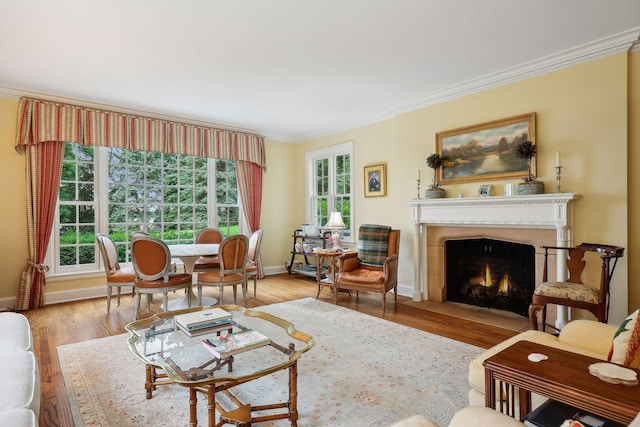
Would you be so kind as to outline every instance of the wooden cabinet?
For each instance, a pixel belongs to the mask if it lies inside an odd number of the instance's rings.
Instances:
[[[315,247],[319,247],[326,249],[331,235],[330,231],[321,232],[320,236],[307,236],[302,229],[298,229],[293,232],[292,238],[293,242],[291,252],[291,258],[286,268],[290,276],[293,273],[315,278],[317,277],[317,256],[311,251]],[[328,267],[323,265],[321,273],[323,277],[328,271]]]

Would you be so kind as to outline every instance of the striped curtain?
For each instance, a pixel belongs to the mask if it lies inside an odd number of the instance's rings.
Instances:
[[[238,176],[239,190],[243,202],[248,222],[252,228],[259,225],[261,206],[262,174],[266,168],[264,137],[259,135],[128,114],[30,98],[20,98],[18,113],[18,129],[15,148],[20,154],[27,153],[27,188],[30,200],[27,206],[28,225],[29,258],[22,272],[18,295],[18,311],[42,307],[47,266],[42,265],[49,240],[58,195],[64,142],[71,142],[83,145],[110,147],[132,150],[151,151],[232,160],[241,165],[249,165],[251,180]],[[245,170],[242,166],[236,170]]]
[[[240,161],[236,163],[236,169],[238,181],[238,187],[247,222],[250,228],[251,233],[260,229],[261,208],[262,194],[262,180],[263,176],[261,168],[254,164],[248,162]],[[264,273],[260,253],[257,259],[257,278],[264,278]]]
[[[52,141],[26,147],[27,204],[28,249],[29,257],[21,273],[16,306],[16,310],[24,310],[33,309],[44,306],[44,289],[48,267],[43,264],[50,237],[58,195],[64,149],[64,142]]]

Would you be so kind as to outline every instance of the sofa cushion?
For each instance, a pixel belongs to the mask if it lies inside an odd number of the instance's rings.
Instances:
[[[628,367],[640,368],[640,326],[638,320],[640,309],[630,314],[622,323],[614,336],[608,360],[614,363],[621,364]]]
[[[20,313],[10,312],[2,312],[0,315],[0,331],[2,331],[2,338],[0,341],[0,354],[12,351],[32,351],[32,335],[29,323],[26,317]]]
[[[32,352],[25,351],[23,352],[11,352],[0,354],[0,385],[0,411],[23,408],[32,410],[38,417],[40,406],[40,401],[39,372],[37,362]]]
[[[0,412],[0,425],[4,426],[19,427],[38,427],[38,420],[34,412],[30,409],[20,408],[21,409],[16,409],[5,411]]]

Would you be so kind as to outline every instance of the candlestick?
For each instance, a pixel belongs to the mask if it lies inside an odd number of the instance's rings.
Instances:
[[[419,177],[419,173],[418,172],[417,187],[417,199],[419,199],[421,198],[420,189],[420,183],[421,181]]]
[[[562,166],[557,166],[555,167],[556,171],[556,176],[557,184],[556,191],[557,193],[561,193],[561,172]]]
[[[558,167],[562,166],[561,165],[560,160],[560,152],[556,152],[556,162],[555,166]]]

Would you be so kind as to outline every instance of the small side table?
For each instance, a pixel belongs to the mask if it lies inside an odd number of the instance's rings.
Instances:
[[[337,268],[336,267],[336,262],[338,257],[346,253],[353,252],[350,250],[337,251],[329,249],[323,249],[313,252],[317,257],[317,273],[316,278],[318,289],[316,298],[318,298],[323,287],[329,287],[333,295],[334,303],[337,304],[337,294],[335,285]],[[323,279],[322,278],[321,269],[325,258],[329,258],[331,272]]]

